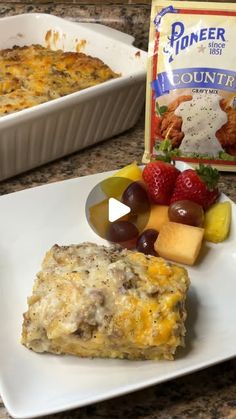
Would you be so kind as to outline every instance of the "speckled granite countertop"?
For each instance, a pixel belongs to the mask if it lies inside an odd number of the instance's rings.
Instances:
[[[79,409],[51,416],[51,418],[87,419],[91,418],[164,419],[210,419],[223,418],[232,419],[236,418],[236,358],[199,372],[128,395]],[[144,121],[143,115],[136,126],[128,132],[95,146],[11,179],[0,183],[0,195],[10,193],[35,186],[71,178],[119,168],[135,159],[140,163],[143,151]],[[149,13],[149,5],[133,5],[105,7],[99,4],[90,6],[70,4],[30,4],[0,3],[0,16],[33,11],[47,12],[83,21],[98,21],[112,26],[132,34],[136,32],[136,45],[144,49],[147,45],[147,32]],[[222,173],[220,179],[220,189],[225,193],[236,203],[236,174],[230,173]],[[0,419],[5,419],[9,416],[0,398]]]
[[[15,3],[13,1],[7,2],[0,2],[0,17],[2,17],[24,13],[47,13],[51,14],[75,21],[95,23],[101,23],[135,36],[135,46],[146,50],[148,45],[148,39],[150,12],[150,4],[122,4],[122,0],[119,4],[110,4],[106,2],[99,2],[87,5],[85,4],[79,4],[73,1],[51,1],[46,0],[38,1],[36,0],[30,3],[26,0]]]
[[[116,418],[137,419],[192,419],[196,418],[203,419],[236,418],[236,359],[232,360],[196,373],[128,395],[72,411],[51,416],[50,418],[85,419],[95,418],[108,419]],[[144,119],[142,116],[139,123],[132,129],[124,134],[93,147],[37,169],[30,172],[0,183],[0,194],[8,193],[43,184],[113,169],[119,168],[135,159],[140,163],[143,151]],[[221,190],[232,198],[236,203],[236,174],[222,173],[220,181]],[[5,419],[9,416],[0,400],[0,419]]]

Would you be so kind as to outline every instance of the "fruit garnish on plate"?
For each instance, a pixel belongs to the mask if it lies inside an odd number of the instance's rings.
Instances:
[[[158,235],[158,234],[157,230],[151,229],[145,229],[143,233],[141,233],[137,240],[136,247],[137,250],[142,253],[149,255],[157,256],[157,253],[154,247],[154,245],[157,239]]]
[[[113,176],[109,178],[104,180],[101,184],[101,187],[103,191],[107,197],[120,197],[124,191],[124,187],[125,183],[120,180],[124,178],[127,179],[131,184],[131,182],[142,181],[142,171],[140,167],[138,166],[136,161],[135,161],[130,164],[117,171]]]
[[[217,243],[224,241],[227,237],[229,233],[230,226],[231,220],[231,203],[228,201],[224,202],[220,202],[215,204],[208,209],[205,214],[204,231],[204,238],[208,241]]]
[[[168,208],[168,217],[170,221],[176,222],[198,227],[202,227],[204,222],[204,211],[202,206],[198,204],[193,201],[187,200],[179,200],[181,201],[176,201],[171,204]]]
[[[152,161],[145,166],[143,170],[133,163],[116,172],[115,176],[124,174],[130,177],[130,181],[119,197],[120,201],[132,209],[127,220],[121,219],[109,224],[106,233],[106,239],[128,248],[134,248],[143,253],[151,255],[158,255],[175,262],[192,265],[197,261],[204,241],[209,241],[217,243],[226,239],[229,234],[231,219],[231,202],[217,202],[220,195],[218,186],[219,174],[216,169],[202,164],[196,169],[189,168],[181,172],[174,164],[163,161]],[[97,209],[99,210],[103,207],[99,206],[94,209],[97,215]]]
[[[105,236],[106,232],[107,229],[109,225],[108,214],[108,199],[105,199],[94,205],[92,205],[89,209],[89,214],[90,220],[96,232],[101,236]]]
[[[133,181],[138,181],[142,180],[142,171],[140,167],[138,166],[136,161],[135,161],[130,164],[125,166],[121,169],[117,171],[114,175],[114,177],[123,177]]]
[[[135,181],[136,182],[133,182],[127,187],[123,193],[121,198],[121,202],[129,207],[134,214],[142,213],[149,210],[150,204],[148,195],[146,190],[144,186],[139,182]]]
[[[107,230],[106,235],[107,240],[113,243],[117,243],[126,248],[129,249],[135,248],[136,246],[137,239],[139,235],[139,231],[135,225],[135,224],[129,221],[125,221],[120,220],[110,223],[110,224]]]
[[[187,169],[180,173],[180,174],[177,178],[171,199],[171,203],[178,201],[185,200],[189,200],[194,202],[202,206],[205,211],[208,208],[218,199],[219,195],[218,183],[219,177],[219,172],[215,169],[210,166],[206,166],[202,164],[200,164],[198,169]]]
[[[167,205],[158,205],[153,204],[151,206],[148,221],[145,227],[147,229],[153,229],[159,232],[163,224],[169,221],[168,210],[169,206]],[[137,225],[141,224],[140,219],[142,218],[142,214],[137,216]]]
[[[172,164],[161,161],[155,161],[147,164],[143,170],[143,179],[147,187],[149,195],[153,203],[156,204],[168,205],[170,202],[172,196],[176,181],[180,173],[180,171]]]
[[[193,265],[196,261],[198,257],[201,247],[205,229],[188,225],[169,221],[170,222],[165,223],[161,229],[154,245],[156,252],[162,257],[170,260],[189,265]]]

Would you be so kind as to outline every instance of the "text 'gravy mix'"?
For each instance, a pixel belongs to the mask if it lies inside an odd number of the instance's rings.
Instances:
[[[209,163],[222,170],[236,170],[236,50],[235,46],[236,32],[236,4],[230,3],[209,3],[177,1],[170,2],[153,0],[152,6],[150,27],[147,84],[145,135],[145,150],[143,161],[146,162],[159,157],[168,152],[174,160],[180,160],[192,163],[202,162]]]

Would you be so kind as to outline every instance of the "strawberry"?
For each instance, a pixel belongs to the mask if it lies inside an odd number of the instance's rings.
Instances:
[[[219,191],[217,186],[219,178],[219,174],[217,170],[218,169],[214,169],[210,166],[205,166],[201,163],[198,170],[190,169],[185,170],[179,175],[177,180],[175,186],[171,199],[171,203],[182,200],[189,200],[194,202],[202,206],[205,211],[208,208],[216,201],[219,196]]]
[[[162,161],[155,161],[147,164],[143,171],[143,179],[147,187],[148,192],[151,199],[153,203],[158,204],[169,205],[170,201],[177,177],[179,176],[180,172],[175,166],[169,163]]]

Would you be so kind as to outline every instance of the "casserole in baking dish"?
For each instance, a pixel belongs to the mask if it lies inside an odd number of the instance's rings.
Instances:
[[[101,25],[76,23],[52,15],[42,14],[24,14],[0,19],[0,49],[11,48],[15,45],[22,47],[26,45],[38,44],[55,50],[60,49],[64,51],[78,51],[99,58],[116,73],[121,74],[119,77],[51,101],[4,116],[0,117],[0,180],[7,178],[91,145],[120,133],[132,127],[136,122],[144,105],[147,53],[132,46],[133,37]]]
[[[53,50],[37,44],[23,47],[15,46],[9,49],[0,50],[0,116],[1,116],[37,105],[96,85],[119,76],[110,69],[107,65],[97,58],[78,52],[65,52],[61,50]]]

